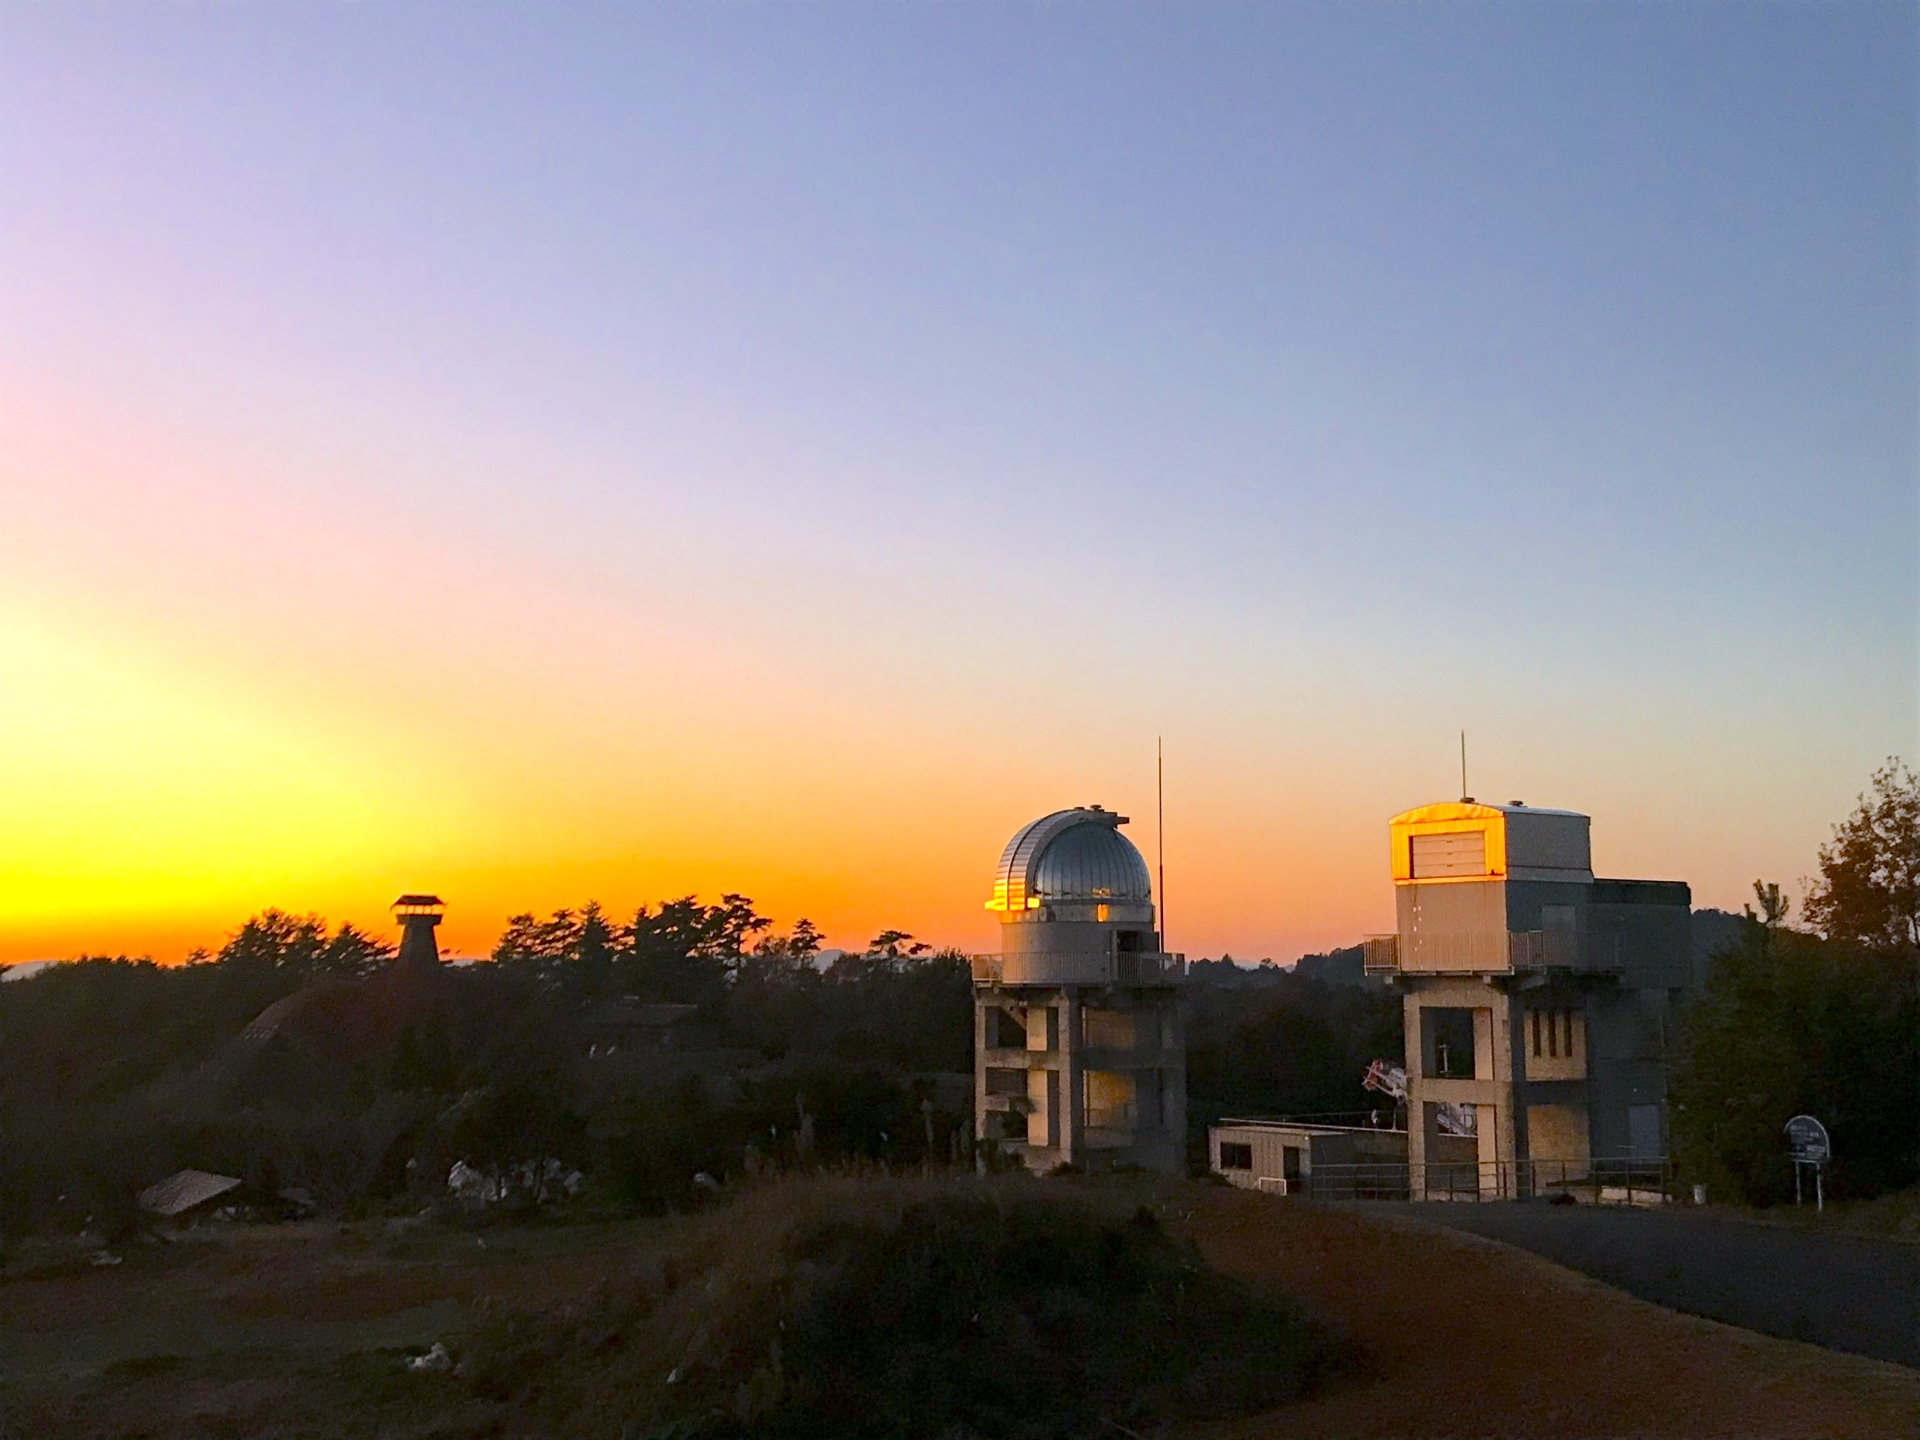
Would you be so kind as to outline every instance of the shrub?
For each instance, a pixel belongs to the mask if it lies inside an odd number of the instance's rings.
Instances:
[[[783,1180],[728,1208],[682,1225],[677,1242],[580,1309],[494,1315],[475,1336],[463,1368],[480,1395],[531,1406],[545,1431],[784,1437],[948,1436],[1040,1440],[1262,1411],[1305,1394],[1353,1362],[1351,1350],[1293,1306],[1213,1271],[1141,1206],[1128,1210],[1120,1190],[1018,1180],[864,1181]]]

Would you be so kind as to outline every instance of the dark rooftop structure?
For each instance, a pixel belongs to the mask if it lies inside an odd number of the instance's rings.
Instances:
[[[407,893],[398,897],[391,907],[404,927],[396,965],[403,972],[437,972],[440,962],[435,931],[443,916],[446,903],[435,894]]]

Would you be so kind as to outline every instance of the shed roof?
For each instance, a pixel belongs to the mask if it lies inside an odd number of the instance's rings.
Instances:
[[[239,1187],[244,1183],[240,1179],[188,1168],[142,1191],[138,1198],[143,1207],[165,1217],[175,1216]]]
[[[697,1014],[700,1007],[693,1004],[643,1002],[634,996],[610,998],[589,1012],[589,1022],[597,1024],[662,1029],[676,1025]]]

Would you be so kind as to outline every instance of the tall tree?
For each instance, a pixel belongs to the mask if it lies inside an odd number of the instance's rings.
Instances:
[[[327,945],[326,922],[317,914],[298,916],[270,907],[248,918],[223,945],[215,961],[235,973],[249,974],[282,970],[302,979],[315,975]]]
[[[726,1007],[726,1027],[743,1043],[775,1059],[812,1037],[817,1031],[824,978],[815,963],[824,939],[810,920],[802,917],[789,933],[764,935],[736,964]]]
[[[656,912],[643,905],[623,932],[622,967],[635,991],[650,1000],[716,1005],[724,996],[731,978],[754,937],[769,929],[770,922],[755,911],[750,898],[729,892],[714,906],[701,905],[692,895],[661,903]]]
[[[345,922],[329,937],[325,919],[317,914],[298,916],[270,907],[248,918],[210,960],[231,975],[241,977],[277,976],[298,985],[320,978],[359,979],[372,972],[393,955],[395,947]],[[203,952],[194,952],[188,963],[203,963],[208,959]]]
[[[1680,1016],[1678,1061],[1670,1087],[1674,1151],[1685,1172],[1725,1198],[1763,1203],[1790,1195],[1794,1184],[1781,1129],[1794,1114],[1809,1113],[1824,1121],[1833,1139],[1835,1192],[1862,1196],[1912,1182],[1917,1128],[1913,1100],[1920,1083],[1915,1050],[1916,1009],[1910,967],[1901,959],[1853,942],[1827,938],[1787,925],[1788,907],[1777,886],[1754,883],[1760,911],[1747,907],[1739,940],[1719,953],[1706,987]]]
[[[559,909],[543,921],[529,911],[513,915],[492,953],[495,961],[509,968],[538,973],[571,959],[576,951],[582,928],[579,914],[571,909]]]
[[[1819,850],[1820,874],[1810,888],[1803,910],[1809,923],[1827,938],[1859,944],[1886,953],[1911,955],[1920,951],[1920,779],[1895,756],[1871,776],[1871,792],[1860,796],[1855,812],[1835,828],[1833,841]]]
[[[335,978],[352,979],[364,978],[382,967],[395,954],[395,945],[376,938],[344,921],[315,958],[316,974]]]

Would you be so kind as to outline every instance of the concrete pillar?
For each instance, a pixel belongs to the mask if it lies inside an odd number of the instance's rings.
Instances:
[[[993,993],[976,989],[974,1012],[974,1046],[976,1058],[975,1081],[975,1141],[986,1139],[986,1077],[988,1065],[989,1013],[988,997]]]
[[[1509,1123],[1512,1106],[1479,1104],[1474,1107],[1480,1194],[1487,1198],[1508,1195],[1510,1191],[1499,1165],[1501,1157],[1500,1132],[1502,1125]]]
[[[1028,1071],[1028,1096],[1033,1108],[1028,1119],[1028,1144],[1033,1149],[1048,1149],[1057,1147],[1060,1135],[1060,1075],[1057,1069],[1049,1067]]]
[[[1079,992],[1070,988],[1062,992],[1058,1036],[1060,1051],[1062,1130],[1059,1147],[1060,1163],[1079,1163],[1083,1159],[1085,1115],[1084,1050],[1081,1000]]]
[[[1515,1197],[1526,1197],[1533,1193],[1530,1166],[1532,1155],[1527,1123],[1529,1088],[1527,1078],[1527,1010],[1520,995],[1505,991],[1501,997],[1503,1008],[1500,1050],[1505,1059],[1512,1098],[1507,1123],[1511,1133],[1510,1153],[1516,1178]]]
[[[1474,1050],[1474,1071],[1476,1079],[1485,1080],[1504,1079],[1495,1065],[1496,1047],[1494,1041],[1496,1015],[1494,1009],[1487,1007],[1475,1007],[1472,1011]]]
[[[1163,1093],[1165,1097],[1165,1127],[1171,1138],[1175,1165],[1183,1169],[1187,1132],[1187,1114],[1184,1021],[1183,1008],[1176,993],[1167,997],[1163,1014],[1163,1041],[1170,1037],[1171,1044],[1166,1045],[1162,1058]]]
[[[1417,1195],[1428,1158],[1427,1130],[1421,1078],[1428,1060],[1417,992],[1410,988],[1402,995],[1404,1049],[1403,1064],[1408,1076],[1407,1123],[1408,1157],[1413,1186]]]

